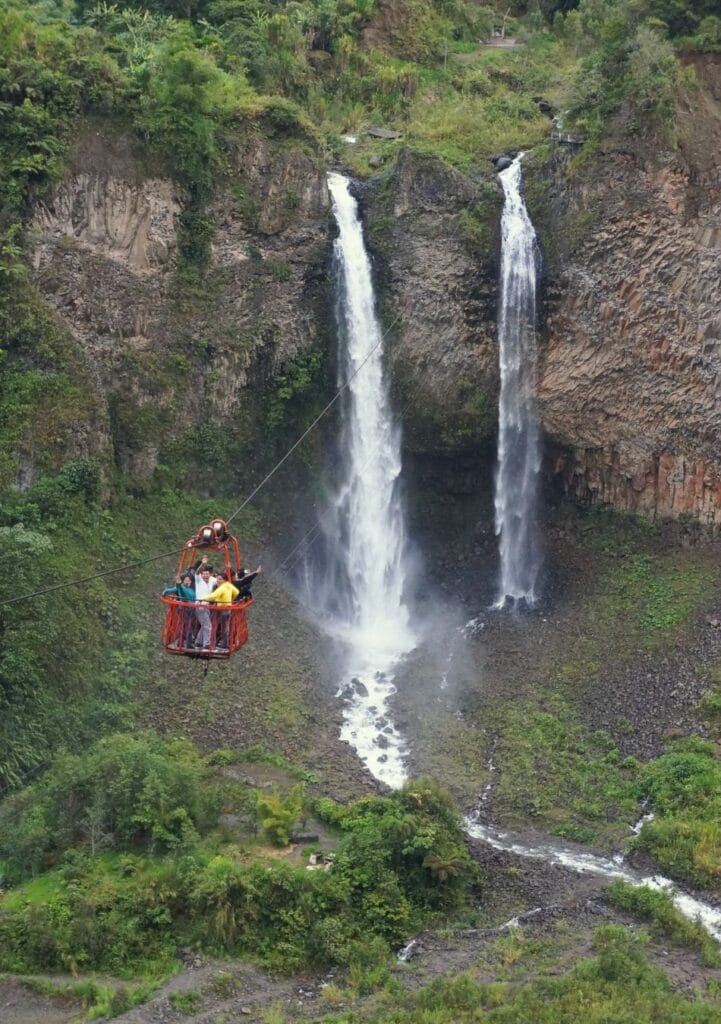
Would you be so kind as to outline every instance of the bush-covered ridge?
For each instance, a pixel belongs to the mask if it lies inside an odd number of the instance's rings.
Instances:
[[[673,876],[716,890],[721,889],[721,764],[711,743],[694,737],[673,743],[667,753],[644,766],[641,776],[642,791],[648,799],[656,817],[644,825],[636,844],[650,853]]]
[[[383,956],[417,929],[437,917],[458,912],[466,905],[478,874],[465,846],[459,819],[448,798],[434,782],[419,780],[388,797],[368,797],[343,808],[324,798],[309,808],[338,834],[331,870],[306,871],[306,866],[267,856],[267,847],[247,832],[230,835],[218,827],[218,810],[238,811],[253,805],[255,794],[218,776],[187,742],[167,741],[147,735],[108,737],[80,756],[61,755],[38,782],[2,805],[0,852],[10,879],[36,873],[35,879],[11,890],[0,905],[0,969],[18,971],[95,969],[122,976],[170,970],[179,944],[222,953],[252,955],[277,968],[294,969],[309,963],[344,963]],[[258,794],[258,810],[267,832],[282,803]]]

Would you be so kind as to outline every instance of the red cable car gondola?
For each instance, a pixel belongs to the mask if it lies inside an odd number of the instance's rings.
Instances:
[[[247,608],[253,603],[253,597],[249,595],[228,603],[215,603],[199,601],[185,601],[173,595],[164,595],[159,599],[167,607],[161,642],[168,653],[200,658],[227,659],[244,645],[248,638]],[[215,519],[202,528],[185,544],[178,566],[180,580],[190,567],[196,550],[222,552],[226,576],[230,571],[235,578],[242,570],[238,540],[229,534],[226,523],[220,519]],[[205,647],[197,641],[205,613],[209,616],[208,643]]]

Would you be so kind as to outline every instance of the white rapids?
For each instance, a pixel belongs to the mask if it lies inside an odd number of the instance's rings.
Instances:
[[[469,815],[465,820],[465,827],[469,836],[482,841],[496,849],[578,871],[623,881],[633,886],[646,886],[655,890],[668,892],[676,908],[688,919],[700,922],[707,931],[716,941],[721,942],[721,909],[706,903],[677,888],[671,880],[661,875],[643,876],[627,866],[621,854],[609,858],[571,849],[545,841],[530,846],[512,833],[504,832],[480,822],[475,815]]]
[[[500,578],[495,608],[503,608],[509,600],[516,607],[521,601],[533,606],[537,598],[536,582],[540,567],[540,556],[536,530],[536,510],[540,453],[540,441],[535,402],[536,372],[536,341],[535,337],[537,240],[521,191],[521,154],[499,176],[503,187],[501,297],[498,327],[500,374],[498,457],[495,493],[495,529],[499,538]]]
[[[350,744],[375,777],[396,788],[406,779],[403,739],[388,718],[388,700],[394,692],[393,677],[394,667],[416,644],[404,595],[406,584],[406,541],[404,515],[397,484],[401,469],[400,434],[393,420],[383,362],[383,337],[376,313],[370,263],[356,203],[349,190],[348,178],[331,172],[328,181],[339,234],[333,246],[338,273],[339,382],[351,381],[345,392],[340,442],[342,479],[323,529],[324,559],[308,567],[306,577],[308,597],[328,632],[342,642],[346,660],[339,694],[346,700],[341,738]]]

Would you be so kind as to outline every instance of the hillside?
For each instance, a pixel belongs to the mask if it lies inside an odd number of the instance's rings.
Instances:
[[[0,1012],[10,1024],[98,1019],[426,1024],[431,1021],[721,1021],[720,667],[721,663],[721,424],[718,405],[721,244],[721,20],[714,0],[572,0],[480,6],[463,0],[153,0],[92,5],[84,0],[10,0],[0,13],[0,530],[9,563],[0,592]],[[354,543],[342,511],[363,464],[348,469],[350,432],[373,460],[372,408],[357,417],[342,348],[353,281],[343,280],[338,208],[327,184],[331,169],[349,176],[368,257],[379,332],[383,463],[398,464],[379,512],[398,527],[379,591],[402,562],[401,604],[414,638],[390,673],[370,643],[357,675],[336,612],[363,592],[337,551]],[[543,554],[539,601],[493,611],[498,595],[494,502],[499,414],[504,191],[498,170],[522,151],[523,193],[538,239],[533,406],[542,452],[534,526]],[[248,564],[262,563],[248,645],[228,662],[168,657],[160,646],[160,591],[171,582],[184,540],[213,516],[231,517]],[[662,873],[708,915],[703,928],[673,894],[638,884]],[[391,790],[368,767],[392,760],[397,742],[408,782]],[[354,733],[365,705],[373,761]],[[395,955],[415,938],[408,962]]]

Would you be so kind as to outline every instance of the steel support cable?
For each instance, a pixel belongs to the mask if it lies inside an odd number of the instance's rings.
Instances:
[[[269,481],[330,410],[390,332],[400,320],[400,316],[396,316],[390,324],[382,331],[378,340],[347,379],[338,389],[323,409],[270,471],[244,500],[225,522],[230,523],[249,503]],[[36,597],[85,583],[120,572],[134,569],[178,554],[182,549],[175,548],[168,551],[80,578],[60,583],[0,601],[0,607],[21,602]],[[477,196],[467,202],[463,209],[469,209],[477,200]],[[459,224],[447,240],[452,240],[458,235]],[[294,554],[299,544],[290,554]]]
[[[260,491],[327,414],[383,341],[398,321],[397,316],[381,335],[359,364],[302,434],[237,508],[225,521],[230,524]],[[63,582],[0,601],[0,607],[12,604],[88,582],[123,571],[128,571],[139,567],[180,553],[184,548],[175,548],[168,551],[72,580]]]

